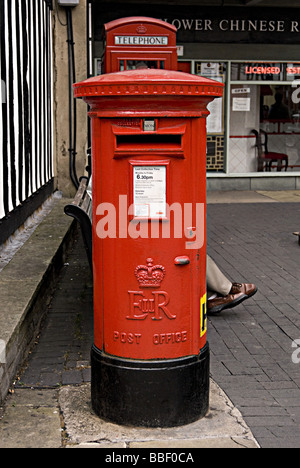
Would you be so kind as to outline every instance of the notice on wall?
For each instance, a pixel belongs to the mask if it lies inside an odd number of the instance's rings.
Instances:
[[[208,106],[210,114],[207,119],[207,130],[208,134],[224,134],[224,97],[221,97],[212,101]],[[220,63],[197,63],[197,73],[202,76],[208,78],[224,83],[224,76],[220,72]]]
[[[133,170],[133,192],[134,216],[148,218],[163,218],[167,216],[167,207],[166,209],[167,198],[166,194],[167,188],[167,166],[135,166]]]
[[[208,105],[208,109],[210,113],[210,114],[207,119],[207,130],[208,134],[222,134],[224,131],[223,107],[223,98],[218,98],[213,101]]]
[[[250,112],[251,108],[251,98],[233,98],[232,110],[235,112]]]

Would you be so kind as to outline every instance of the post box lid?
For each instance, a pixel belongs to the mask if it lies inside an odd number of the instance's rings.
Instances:
[[[224,84],[210,79],[199,76],[176,71],[152,69],[143,69],[106,74],[91,78],[82,82],[73,85],[75,97],[80,98],[85,98],[86,102],[89,98],[101,97],[132,96],[170,96],[209,97],[213,98],[223,96]]]

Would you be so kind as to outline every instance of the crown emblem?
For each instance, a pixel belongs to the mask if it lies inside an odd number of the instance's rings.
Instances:
[[[135,270],[135,275],[141,287],[148,288],[159,288],[166,274],[165,269],[162,265],[153,265],[153,259],[148,257],[147,261],[147,265],[139,265]]]
[[[147,28],[146,26],[141,24],[141,25],[138,26],[136,30],[138,34],[145,34],[147,32]]]

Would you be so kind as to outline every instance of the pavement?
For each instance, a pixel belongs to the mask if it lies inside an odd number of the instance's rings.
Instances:
[[[211,351],[211,388],[210,409],[207,417],[193,424],[178,428],[164,429],[131,428],[110,424],[99,419],[92,411],[90,400],[90,350],[93,338],[92,281],[80,234],[75,232],[74,241],[58,277],[52,296],[44,305],[45,320],[26,361],[18,372],[9,394],[0,409],[0,448],[63,448],[146,449],[239,448],[300,448],[300,326],[299,249],[298,240],[292,233],[299,230],[300,214],[300,191],[288,192],[212,192],[208,198],[208,231],[209,253],[233,282],[255,282],[259,289],[256,295],[236,308],[209,318],[208,335]]]

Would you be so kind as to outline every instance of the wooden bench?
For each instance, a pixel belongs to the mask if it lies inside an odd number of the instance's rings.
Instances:
[[[77,192],[75,197],[72,203],[65,206],[64,210],[67,215],[74,218],[79,222],[87,255],[91,271],[93,271],[92,262],[92,200],[88,192],[89,179],[86,177],[82,177],[80,180],[80,185]]]

